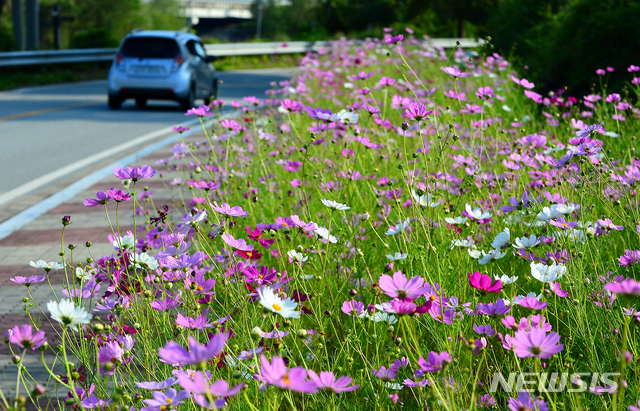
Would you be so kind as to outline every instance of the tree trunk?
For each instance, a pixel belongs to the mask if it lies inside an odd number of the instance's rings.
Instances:
[[[463,17],[461,15],[458,20],[458,38],[463,38],[464,34],[464,29],[465,21]]]

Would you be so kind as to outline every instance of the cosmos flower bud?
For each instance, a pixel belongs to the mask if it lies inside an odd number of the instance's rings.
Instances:
[[[301,329],[297,331],[297,336],[302,339],[307,338],[308,336],[308,331],[304,329]]]
[[[261,328],[256,326],[251,331],[251,335],[256,338],[260,338],[262,332]]]
[[[71,217],[69,216],[64,216],[61,221],[61,224],[62,222],[63,226],[67,226],[67,225],[71,224]]]
[[[39,384],[37,384],[34,388],[32,395],[36,397],[39,396],[44,395],[46,391],[45,387]]]
[[[405,121],[406,122],[402,122],[401,127],[405,131],[409,129],[409,123]]]
[[[20,360],[20,356],[16,355],[15,354],[12,358],[12,362],[15,364],[18,364],[19,363],[21,359]]]

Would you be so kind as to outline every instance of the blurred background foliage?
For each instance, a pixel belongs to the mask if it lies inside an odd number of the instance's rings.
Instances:
[[[513,62],[521,75],[536,83],[539,88],[547,91],[568,88],[570,92],[586,92],[599,80],[594,72],[598,68],[613,67],[617,70],[607,80],[613,88],[624,87],[626,67],[632,64],[640,65],[640,57],[636,54],[640,41],[640,0],[287,0],[262,0],[262,41],[324,40],[343,36],[361,38],[382,35],[384,27],[392,27],[399,33],[409,26],[417,37],[490,37],[495,50]],[[41,0],[41,15],[47,16],[47,9],[60,3],[63,15],[73,16],[75,21],[64,23],[62,47],[114,47],[128,31],[138,27],[148,29],[180,29],[186,25],[185,18],[179,18],[175,0]],[[11,0],[0,0],[0,51],[14,49],[11,31]],[[207,42],[248,40],[256,36],[256,19],[238,23],[234,32],[237,38],[204,38]],[[53,42],[52,30],[44,28],[41,34],[41,49],[52,48]],[[258,8],[256,0],[253,5],[255,16]]]

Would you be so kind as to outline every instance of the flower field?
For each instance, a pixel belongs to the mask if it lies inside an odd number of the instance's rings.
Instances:
[[[19,410],[37,396],[50,397],[49,409],[142,410],[381,410],[391,409],[470,410],[640,410],[639,283],[635,268],[640,259],[639,161],[637,154],[639,67],[595,68],[603,81],[587,96],[570,96],[563,90],[543,95],[488,46],[475,51],[438,49],[416,38],[389,34],[383,39],[334,42],[332,47],[306,56],[292,81],[273,85],[266,98],[248,97],[232,104],[240,114],[226,120],[218,116],[223,100],[187,111],[202,120],[203,141],[177,143],[171,157],[146,166],[114,169],[113,188],[84,201],[86,207],[103,207],[111,225],[114,254],[78,262],[67,248],[59,262],[32,261],[34,276],[13,278],[28,287],[59,271],[68,279],[64,297],[29,309],[46,314],[57,335],[46,335],[37,324],[19,324],[5,334],[19,368],[17,392],[3,393],[5,408]],[[68,371],[35,382],[21,363],[24,356],[44,356],[45,351]],[[144,186],[149,179],[163,179],[176,201],[158,205]],[[625,90],[606,90],[607,79],[614,75],[629,78]],[[121,232],[119,219],[133,215],[134,231]],[[63,217],[63,228],[73,223],[73,216]],[[116,202],[116,214],[106,212]]]

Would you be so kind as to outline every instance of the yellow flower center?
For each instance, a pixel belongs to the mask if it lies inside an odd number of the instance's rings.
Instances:
[[[166,401],[168,403],[172,403],[172,399],[171,398],[167,398]]]
[[[288,374],[285,374],[282,378],[283,382],[288,386],[292,384],[291,383],[288,377]]]
[[[282,308],[281,306],[277,304],[273,304],[272,306],[276,311],[280,311]]]

